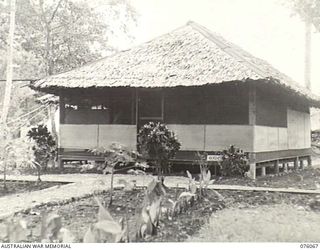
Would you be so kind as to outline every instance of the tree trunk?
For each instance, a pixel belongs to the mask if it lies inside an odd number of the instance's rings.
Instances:
[[[41,182],[41,169],[39,166],[37,169],[37,175],[38,177],[37,182]]]
[[[46,34],[47,32],[46,41],[46,53],[47,75],[52,75],[53,73],[53,65],[51,49],[51,30],[49,24],[47,24],[46,27]]]
[[[112,169],[111,176],[110,191],[110,199],[109,206],[111,206],[113,201],[113,185],[114,173],[114,169]]]
[[[4,173],[3,180],[3,187],[5,191],[7,190],[6,179],[6,172],[7,170],[6,165],[6,161],[4,161],[4,171],[3,175]]]
[[[311,29],[312,25],[310,21],[306,19],[305,24],[305,64],[304,75],[305,81],[305,85],[307,89],[311,90],[311,49]]]
[[[13,56],[13,52],[14,48],[13,45],[14,41],[15,19],[16,6],[16,2],[17,1],[14,0],[10,1],[10,19],[9,34],[8,38],[7,59],[7,63],[6,82],[5,89],[4,98],[2,106],[1,123],[5,126],[7,125],[6,124],[10,103],[12,87],[13,65],[12,66]]]

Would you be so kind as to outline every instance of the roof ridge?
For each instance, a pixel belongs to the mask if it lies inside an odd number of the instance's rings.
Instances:
[[[250,57],[260,61],[267,65],[267,66],[272,68],[272,70],[276,71],[290,80],[290,84],[294,84],[299,87],[305,89],[305,87],[294,80],[286,74],[281,72],[277,69],[271,64],[267,61],[261,58],[256,57],[246,50],[226,39],[221,35],[217,33],[210,30],[194,21],[190,20],[187,24],[207,38],[209,40],[214,43],[218,46],[226,53],[233,57],[236,57],[241,60],[240,62],[245,63],[252,70],[261,77],[265,78],[269,78],[268,74],[266,74],[264,69],[249,61],[245,57],[245,53]],[[243,54],[233,50],[232,51],[232,47],[237,49],[243,53]],[[231,47],[225,44],[227,43],[233,46]],[[229,48],[228,52],[225,50]]]
[[[281,85],[294,93],[301,95],[318,107],[320,107],[320,99],[314,97],[311,92],[306,90],[304,86],[298,84],[266,61],[254,56],[245,50],[229,41],[222,36],[192,21],[190,21],[173,30],[155,37],[125,50],[122,50],[79,67],[56,75],[37,80],[32,87],[36,89],[42,89],[47,92],[55,93],[58,88],[116,87],[165,87],[188,86],[202,86],[208,84],[220,83],[234,81],[261,80]],[[168,79],[169,72],[175,72],[176,76]],[[149,71],[150,62],[154,66]]]

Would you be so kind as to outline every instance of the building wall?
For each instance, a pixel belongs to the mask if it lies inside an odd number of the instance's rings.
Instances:
[[[271,127],[287,127],[287,108],[288,104],[284,102],[283,97],[276,93],[271,92],[267,92],[257,89],[256,94],[256,125],[266,126]]]
[[[311,148],[310,122],[310,114],[305,112],[297,111],[287,108],[287,127],[280,127],[260,126],[258,125],[254,126],[254,151],[257,152],[274,151],[281,150],[298,149]]]
[[[106,125],[90,124],[81,125],[79,124],[60,124],[59,148],[85,149],[91,149],[100,146],[108,146],[113,143],[118,143],[127,147],[131,149],[136,149],[136,139],[137,129],[136,125],[123,125],[115,124],[117,125],[110,124]]]
[[[249,124],[248,99],[248,87],[243,85],[231,85],[226,84],[222,85],[198,87],[178,88],[166,90],[165,99],[164,122],[168,124],[195,125],[213,124],[214,125],[222,124],[239,125],[245,125]]]
[[[285,150],[289,149],[288,146],[288,133],[287,128],[274,127],[262,126],[254,126],[254,152],[274,151],[279,150]]]
[[[257,90],[255,111],[254,109],[255,122],[249,122],[249,101],[248,88],[238,86],[222,88],[217,87],[209,88],[189,88],[181,90],[175,89],[165,92],[164,121],[176,134],[182,145],[181,150],[192,151],[218,151],[233,145],[242,149],[247,152],[262,152],[310,148],[310,115],[304,106],[297,106],[287,107],[288,100],[284,101],[279,95]],[[136,144],[137,126],[133,124],[60,124],[60,148],[90,149],[98,146],[109,145],[115,141],[135,150]],[[136,110],[130,109],[129,101],[124,107],[134,116]],[[129,123],[136,123],[135,119],[131,118]],[[89,118],[84,115],[83,119]]]
[[[288,109],[288,147],[291,149],[310,148],[311,146],[311,137],[310,130],[311,132],[310,121],[310,114],[308,113]]]
[[[231,145],[234,145],[248,152],[252,152],[253,148],[253,127],[249,125],[189,125],[173,124],[169,124],[168,127],[174,132],[182,145],[180,150],[204,151],[219,151],[227,148]]]
[[[224,149],[233,144],[247,152],[259,152],[276,151],[294,149],[303,149],[311,147],[310,130],[310,114],[288,108],[286,113],[287,127],[283,127],[256,125],[197,125],[169,124],[168,127],[174,131],[182,145],[181,150],[189,150],[200,151],[204,150],[209,151],[216,151]]]

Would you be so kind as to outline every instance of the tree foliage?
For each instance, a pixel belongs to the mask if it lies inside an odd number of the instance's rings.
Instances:
[[[163,174],[164,170],[168,169],[169,165],[169,159],[173,158],[177,152],[180,148],[181,144],[176,137],[173,131],[169,130],[165,124],[150,122],[144,125],[140,130],[138,134],[138,149],[141,154],[147,158],[151,159],[156,161],[156,166],[158,170],[159,175]]]
[[[119,9],[122,9],[126,14],[117,31],[117,36],[129,36],[128,23],[135,22],[135,11],[129,4],[124,1],[109,1],[104,8],[108,10],[108,18],[91,7],[87,1],[57,0],[50,1],[38,0],[17,0],[16,23],[16,48],[19,52],[17,57],[23,57],[17,63],[23,67],[25,59],[32,59],[28,64],[35,72],[34,77],[38,77],[53,74],[64,71],[69,70],[101,57],[102,53],[107,51],[114,50],[108,42],[111,36],[114,36],[114,31],[111,24],[113,20],[119,18]],[[8,24],[9,6],[2,6],[0,13],[0,49],[5,49]],[[40,67],[42,75],[38,75]]]
[[[9,171],[14,172],[19,172],[24,169],[31,168],[36,169],[38,174],[38,181],[40,181],[40,176],[41,166],[37,160],[35,156],[34,149],[37,146],[35,142],[26,138],[14,138],[9,128],[1,125],[0,130],[0,168],[3,173],[4,187],[6,190],[6,176]]]
[[[228,149],[224,150],[223,149],[223,153],[222,162],[220,163],[220,167],[221,175],[224,176],[244,176],[245,172],[249,171],[249,165],[248,156],[241,150],[233,145],[231,145]]]
[[[109,205],[112,205],[113,199],[113,188],[114,174],[118,171],[123,171],[125,167],[127,169],[136,168],[148,168],[148,165],[143,162],[138,162],[138,154],[134,151],[130,150],[124,146],[120,144],[116,143],[112,143],[109,147],[102,147],[104,146],[93,148],[91,151],[93,154],[103,156],[104,158],[104,165],[102,166],[102,170],[104,174],[111,174],[110,189],[110,200]]]
[[[13,79],[38,79],[45,76],[69,70],[80,66],[115,50],[110,44],[113,36],[133,38],[130,34],[130,29],[136,22],[136,13],[134,9],[126,0],[116,1],[101,1],[94,7],[91,1],[79,0],[16,0],[16,23],[14,46],[14,62]],[[13,82],[13,87],[10,105],[10,116],[11,120],[36,108],[39,104],[35,102],[34,92],[24,86],[29,82]],[[0,1],[0,54],[6,55],[9,20],[10,1]],[[6,67],[6,57],[2,56],[0,60],[0,79],[5,79]],[[36,119],[28,119],[30,124],[34,124],[46,118],[47,114],[43,108],[37,115]],[[0,108],[3,97],[5,82],[0,82]],[[27,121],[24,121],[20,124],[13,124],[18,131],[21,126],[26,125]],[[112,25],[117,22],[117,26]]]
[[[312,23],[318,32],[320,32],[320,1],[318,0],[291,0],[291,6],[295,13],[296,13],[305,21]]]
[[[56,150],[57,146],[55,141],[45,125],[38,125],[37,127],[31,128],[28,132],[27,136],[35,142],[35,145],[31,148],[33,149],[36,161],[37,162],[39,163],[39,166],[45,169],[50,159],[53,159],[56,153]],[[41,169],[37,170],[40,171]]]

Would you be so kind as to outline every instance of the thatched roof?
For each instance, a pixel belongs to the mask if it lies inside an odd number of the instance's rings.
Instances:
[[[309,101],[311,106],[320,106],[320,99],[314,95],[308,90],[277,70],[265,61],[257,58],[235,45],[227,41],[220,36],[193,22],[188,22],[186,25],[169,33],[156,38],[139,46],[123,51],[73,70],[44,78],[35,82],[33,87],[44,91],[53,93],[62,88],[122,87],[142,87],[146,88],[161,87],[194,86],[198,86],[228,82],[246,82],[250,80],[270,83],[282,86],[292,94],[296,94]]]

